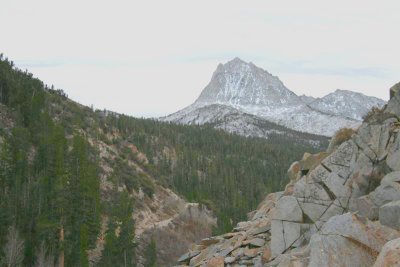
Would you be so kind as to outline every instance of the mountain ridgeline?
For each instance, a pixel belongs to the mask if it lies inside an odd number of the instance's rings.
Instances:
[[[244,62],[238,57],[224,64],[219,64],[210,81],[193,104],[180,111],[160,119],[182,124],[202,124],[211,123],[217,128],[247,136],[254,136],[266,138],[272,133],[286,135],[287,131],[283,130],[282,126],[297,131],[327,136],[331,136],[338,130],[342,128],[356,128],[361,124],[362,118],[372,107],[381,107],[386,103],[378,98],[366,96],[362,94],[344,90],[338,90],[322,98],[316,98],[304,96],[298,96],[287,88],[277,77],[251,63]],[[263,126],[265,120],[269,122],[268,126]],[[281,128],[277,129],[278,124]]]
[[[189,244],[197,241],[211,234],[208,229],[212,227],[215,234],[231,230],[232,226],[246,217],[247,212],[253,210],[266,194],[282,189],[287,182],[285,175],[289,163],[298,158],[306,151],[315,152],[327,147],[327,138],[293,131],[287,136],[271,131],[267,139],[243,137],[214,129],[212,125],[196,126],[179,125],[147,119],[140,119],[107,111],[93,110],[70,100],[63,91],[48,87],[29,73],[15,68],[12,62],[0,56],[0,266],[56,266],[153,266],[167,266],[173,263]],[[219,223],[207,225],[208,217],[211,212],[217,217]],[[170,242],[183,243],[171,249]],[[196,223],[204,225],[203,232],[196,231],[200,227]],[[265,121],[265,127],[274,127]],[[303,140],[314,140],[313,144]]]

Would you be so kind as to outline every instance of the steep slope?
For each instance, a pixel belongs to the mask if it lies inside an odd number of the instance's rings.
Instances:
[[[145,252],[152,237],[149,233],[157,232],[157,238],[179,242],[184,246],[210,235],[217,222],[213,213],[203,205],[191,203],[159,182],[159,177],[148,170],[149,162],[148,157],[136,147],[132,141],[123,139],[124,131],[115,125],[123,126],[118,114],[97,112],[69,100],[61,90],[52,90],[30,74],[13,68],[12,63],[0,57],[0,245],[0,266],[18,266],[10,253],[17,253],[23,266],[56,266],[64,264],[68,266],[143,266],[147,260]],[[173,253],[166,255],[163,250],[167,244],[159,243],[152,257],[160,259],[160,264],[168,265],[176,260],[177,255]],[[3,250],[15,241],[16,235],[24,245],[20,251]],[[183,250],[177,247],[176,253]]]
[[[327,136],[332,136],[339,128],[354,128],[360,125],[359,116],[364,114],[366,110],[364,108],[355,115],[351,113],[353,106],[358,106],[364,101],[365,106],[369,107],[381,102],[376,99],[354,93],[354,100],[350,97],[340,103],[346,106],[347,111],[343,115],[337,107],[335,112],[327,112],[327,108],[323,108],[325,102],[336,100],[332,105],[339,105],[339,92],[322,100],[315,100],[311,97],[304,96],[300,97],[285,87],[279,78],[256,66],[252,63],[248,63],[236,58],[224,64],[220,64],[213,74],[210,82],[204,89],[197,100],[193,104],[182,110],[161,119],[161,120],[184,124],[193,121],[193,113],[197,113],[196,123],[202,124],[212,122],[211,111],[206,109],[212,105],[218,104],[228,106],[241,112],[253,115],[288,128],[303,132]],[[236,128],[229,128],[228,132],[241,132],[239,121]],[[319,109],[314,108],[310,104],[316,101],[321,104],[314,103]],[[266,132],[270,129],[262,129]]]
[[[329,114],[344,117],[350,118],[361,121],[364,115],[366,115],[372,107],[376,107],[380,108],[385,105],[385,101],[377,98],[364,95],[363,94],[346,90],[339,90],[339,89],[334,92],[329,94],[310,103],[308,103],[310,107],[316,110]]]
[[[345,135],[348,131],[339,132],[332,142],[332,150],[313,155],[305,153],[302,159],[292,164],[289,169],[288,176],[291,180],[284,191],[268,195],[254,212],[249,213],[249,220],[238,223],[233,232],[203,240],[197,245],[192,246],[189,251],[179,259],[181,266],[292,266],[311,267],[328,266],[332,267],[347,266],[397,266],[400,262],[399,250],[400,244],[400,126],[400,83],[391,88],[391,99],[384,110],[376,110],[368,116],[359,129],[352,135]]]

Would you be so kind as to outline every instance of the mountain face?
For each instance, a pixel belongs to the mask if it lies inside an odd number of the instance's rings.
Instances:
[[[199,124],[212,123],[209,108],[214,109],[216,104],[226,106],[244,114],[249,114],[297,131],[327,136],[332,136],[339,128],[354,128],[360,125],[360,118],[368,111],[368,107],[376,105],[383,106],[383,101],[347,91],[339,91],[320,99],[316,99],[306,96],[298,96],[287,88],[277,77],[251,63],[247,63],[236,58],[224,64],[220,64],[212,76],[211,80],[194,103],[186,108],[161,119],[182,124]],[[240,132],[240,129],[231,128],[229,132]],[[364,108],[355,112],[356,108],[361,106]],[[334,107],[330,112],[329,107]],[[196,118],[192,118],[195,112]],[[253,136],[258,134],[249,134]]]
[[[370,97],[359,93],[346,90],[339,90],[339,89],[334,92],[308,103],[310,107],[316,110],[329,114],[357,120],[361,121],[364,115],[368,113],[373,107],[380,107],[384,106],[386,102],[380,99],[374,97]]]
[[[277,136],[283,136],[299,144],[311,145],[314,147],[321,147],[327,140],[327,138],[321,136],[295,131],[257,116],[243,112],[230,106],[219,104],[209,104],[211,105],[201,106],[192,110],[190,106],[185,112],[185,116],[179,117],[182,114],[172,114],[168,119],[179,120],[179,124],[198,125],[209,124],[215,128],[223,130],[230,133],[248,137],[255,137],[269,139],[272,135]]]
[[[217,103],[230,106],[257,107],[261,108],[266,107],[276,107],[282,105],[297,105],[301,102],[296,95],[285,87],[278,77],[272,75],[266,71],[256,66],[252,63],[247,63],[237,58],[223,65],[221,63],[214,73],[210,82],[205,88],[195,103],[204,105]]]
[[[391,88],[391,98],[386,108],[369,113],[357,131],[339,131],[332,140],[330,147],[327,151],[316,154],[305,153],[301,160],[294,162],[289,169],[287,175],[290,180],[284,191],[270,194],[260,204],[256,210],[248,214],[248,220],[238,223],[232,232],[202,240],[179,259],[179,266],[256,266],[306,266],[310,267],[373,266],[377,267],[392,266],[399,266],[400,260],[400,134],[400,83]]]

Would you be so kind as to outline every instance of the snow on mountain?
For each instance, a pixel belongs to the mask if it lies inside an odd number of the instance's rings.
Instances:
[[[304,103],[309,104],[315,101],[317,98],[311,97],[313,96],[309,96],[302,94],[304,95],[299,96],[299,97]]]
[[[339,96],[344,94],[335,93],[333,97],[317,99],[305,96],[300,97],[291,91],[275,76],[251,63],[244,62],[238,57],[224,64],[219,64],[210,81],[198,98],[193,104],[160,120],[169,121],[182,124],[204,124],[222,120],[229,115],[231,119],[233,114],[243,114],[252,115],[262,120],[275,123],[297,131],[327,136],[331,136],[339,129],[344,127],[353,128],[358,127],[360,123],[359,118],[364,111],[354,113],[352,106],[363,105],[367,107],[376,103],[375,99],[354,93],[354,100],[357,104],[352,103],[352,96],[343,97]],[[256,136],[259,134],[246,134],[251,132],[246,124],[251,122],[242,120],[243,116],[235,123],[230,122],[229,126],[214,126],[222,129],[244,135]],[[328,112],[331,102],[334,107],[333,111]],[[311,105],[315,103],[315,108]],[[344,104],[346,109],[342,108]]]
[[[267,138],[272,134],[288,136],[297,142],[297,143],[310,144],[316,147],[320,146],[322,141],[326,141],[326,139],[313,135],[301,133],[295,131],[256,116],[242,112],[232,107],[220,104],[213,104],[195,108],[193,108],[193,105],[177,113],[170,115],[167,119],[176,123],[192,125],[202,125],[208,123],[214,128],[223,130],[227,132],[249,137]],[[183,112],[186,116],[181,116]]]
[[[310,103],[309,102],[309,106],[314,109],[325,113],[350,118],[357,120],[362,120],[362,117],[373,107],[378,107],[380,108],[386,104],[386,101],[373,97],[367,96],[363,94],[346,90],[339,90],[339,89],[334,92],[329,94]]]
[[[266,71],[256,66],[252,63],[247,63],[238,58],[236,58],[223,65],[221,63],[214,73],[210,82],[205,88],[195,103],[209,104],[216,103],[232,106],[248,106],[264,108],[267,107],[276,107],[282,105],[295,105],[300,103],[300,99],[291,91],[285,87],[278,77],[272,75]]]

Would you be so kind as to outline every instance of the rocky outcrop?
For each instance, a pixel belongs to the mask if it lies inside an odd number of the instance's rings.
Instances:
[[[314,155],[305,154],[302,160],[292,164],[288,172],[290,182],[286,187],[284,192],[270,194],[251,215],[249,221],[239,223],[232,233],[204,240],[199,245],[193,246],[188,254],[181,258],[180,264],[186,266],[214,266],[211,262],[222,262],[223,257],[226,266],[372,266],[376,261],[376,266],[390,266],[385,263],[392,262],[393,255],[398,255],[390,241],[400,237],[400,200],[399,166],[400,158],[400,113],[393,108],[400,97],[400,90],[393,91],[392,96],[385,110],[371,115],[350,138],[331,151]]]

